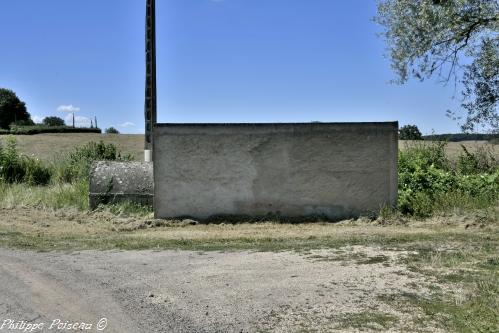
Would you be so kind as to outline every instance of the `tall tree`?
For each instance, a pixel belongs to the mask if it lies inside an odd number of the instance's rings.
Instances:
[[[23,124],[31,124],[32,122],[30,115],[27,111],[25,103],[21,101],[18,97],[13,91],[8,89],[0,88],[0,128],[8,129],[10,124],[14,123]]]
[[[423,140],[422,134],[416,125],[405,125],[399,129],[399,139],[402,140]]]
[[[499,100],[499,0],[378,0],[378,14],[375,20],[385,28],[383,35],[387,43],[393,68],[398,78],[395,82],[404,83],[411,77],[422,80],[437,76],[444,83],[451,81],[462,83],[462,106],[467,113],[461,128],[465,131],[474,131],[478,125],[499,132],[498,104]]]

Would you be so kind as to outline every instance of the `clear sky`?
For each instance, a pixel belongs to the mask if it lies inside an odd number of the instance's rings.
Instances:
[[[414,123],[426,134],[459,131],[458,125],[445,116],[445,110],[458,108],[459,100],[452,97],[456,94],[453,84],[445,88],[435,81],[414,82],[399,86],[388,83],[395,77],[385,56],[385,42],[375,34],[381,30],[372,20],[376,12],[376,0],[157,0],[158,122],[298,122],[321,121],[400,121],[401,125]],[[144,44],[145,0],[0,0],[0,86],[12,89],[26,102],[30,113],[38,120],[47,115],[67,116],[62,110],[76,110],[79,122],[84,123],[97,115],[100,128],[114,126],[124,133],[143,133],[143,116],[145,68]]]

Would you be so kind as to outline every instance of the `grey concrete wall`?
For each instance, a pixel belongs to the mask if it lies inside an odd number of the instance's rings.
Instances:
[[[383,205],[396,205],[397,194],[398,122],[384,123],[314,123],[292,124],[158,124],[154,129],[154,204],[156,217],[161,218],[187,216],[203,219],[219,215],[241,215],[262,216],[273,214],[289,217],[320,215],[333,219],[347,218],[378,210]]]

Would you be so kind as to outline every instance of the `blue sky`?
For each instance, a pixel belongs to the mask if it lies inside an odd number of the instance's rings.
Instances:
[[[385,56],[385,44],[376,34],[380,28],[371,21],[376,12],[375,0],[157,0],[158,122],[277,122],[340,121],[400,121],[401,125],[416,124],[425,133],[459,132],[458,125],[444,115],[447,109],[458,109],[459,100],[452,97],[456,94],[453,85],[445,87],[435,81],[415,82],[400,86],[388,83],[395,77]],[[100,128],[114,126],[124,133],[143,133],[144,47],[144,0],[0,0],[0,86],[12,89],[25,101],[32,116],[38,119],[50,115],[65,117],[67,110],[74,109],[82,124],[97,115]]]

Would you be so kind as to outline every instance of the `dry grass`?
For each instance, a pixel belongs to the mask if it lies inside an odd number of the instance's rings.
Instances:
[[[451,160],[455,160],[463,151],[462,149],[462,145],[466,147],[469,152],[474,152],[480,148],[484,148],[488,151],[492,152],[494,156],[499,156],[499,145],[495,144],[488,143],[487,141],[464,141],[460,142],[449,142],[445,148],[446,154]],[[432,144],[432,141],[399,141],[399,149],[404,150],[412,146],[423,143],[426,144]]]
[[[110,249],[115,248],[134,248],[145,249],[158,247],[165,248],[184,248],[193,249],[212,246],[219,249],[260,249],[273,250],[339,246],[343,244],[388,244],[392,241],[399,242],[446,237],[466,238],[474,235],[476,231],[497,232],[498,210],[491,210],[484,219],[483,212],[464,216],[451,215],[432,218],[424,222],[418,221],[407,221],[403,224],[397,223],[387,224],[380,219],[370,222],[366,219],[344,221],[339,223],[317,223],[283,224],[270,221],[262,223],[191,225],[192,220],[178,221],[156,220],[151,217],[127,214],[123,216],[117,215],[108,208],[93,212],[83,212],[76,209],[61,209],[53,210],[17,207],[0,209],[0,233],[10,237],[0,237],[0,244],[17,247],[27,245],[23,240],[34,239],[33,244],[26,246],[44,250],[49,242],[54,247],[65,249],[94,248]],[[74,243],[65,241],[74,239]]]
[[[92,141],[96,142],[101,141],[115,144],[123,152],[132,154],[136,160],[143,160],[144,139],[144,135],[132,135],[122,134],[118,135],[110,134],[80,133],[73,133],[69,134],[59,133],[54,134],[22,135],[15,136],[19,150],[24,153],[38,158],[43,160],[50,161],[54,159],[60,158],[61,154],[71,151],[76,147]],[[0,140],[3,138],[0,135]]]

